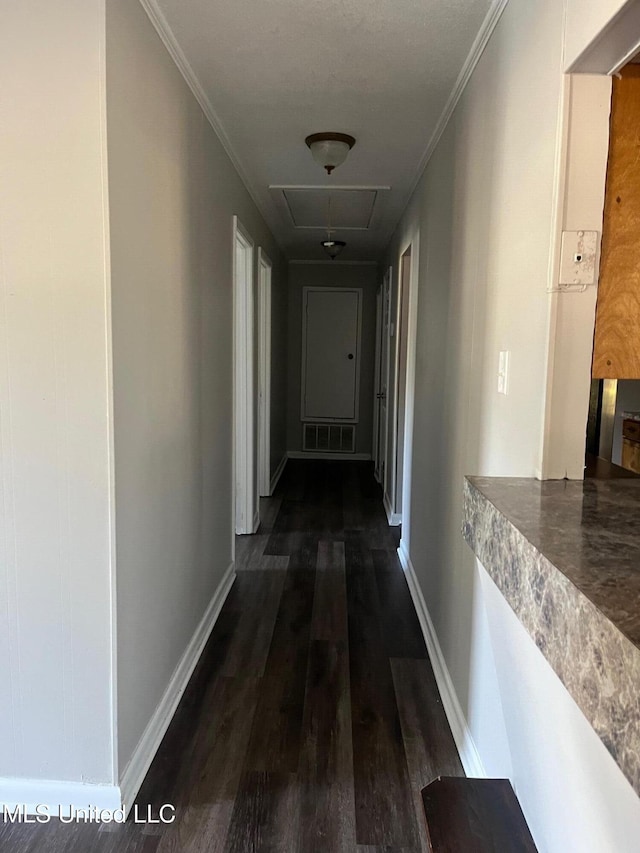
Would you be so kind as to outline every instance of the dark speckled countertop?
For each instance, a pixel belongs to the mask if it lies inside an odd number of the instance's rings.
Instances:
[[[541,481],[526,479],[494,478],[470,478],[472,482],[501,513],[515,525],[531,544],[571,581],[640,649],[640,479],[567,481]]]
[[[583,481],[539,481],[532,479],[468,477],[465,482],[463,531],[465,539],[634,787],[640,795],[640,478],[590,479]]]

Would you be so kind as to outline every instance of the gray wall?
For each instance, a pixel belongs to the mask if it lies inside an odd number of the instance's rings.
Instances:
[[[0,652],[4,671],[0,684],[0,796],[4,803],[27,798],[17,779],[31,779],[30,802],[50,803],[52,779],[109,785],[113,783],[111,661],[112,532],[111,528],[108,319],[108,271],[105,264],[107,223],[104,188],[103,75],[103,0],[62,0],[54,4],[25,0],[0,4],[0,29],[4,35],[0,59],[2,133],[0,137],[0,476]]]
[[[539,469],[544,425],[551,299],[546,291],[552,239],[551,228],[564,79],[562,74],[563,8],[554,0],[510,0],[428,164],[387,251],[381,271],[391,263],[397,276],[400,253],[407,242],[419,234],[417,335],[414,434],[411,466],[411,515],[403,530],[402,552],[410,559],[443,656],[433,660],[445,662],[461,712],[458,722],[464,729],[463,758],[479,757],[488,776],[511,778],[540,851],[633,851],[640,825],[640,802],[605,747],[461,537],[463,475],[534,477]],[[503,349],[510,352],[509,395],[497,393],[498,356]]]
[[[111,248],[117,561],[118,727],[120,776],[232,559],[232,215],[237,214],[257,245],[263,247],[273,262],[274,368],[274,415],[283,410],[284,335],[286,292],[283,261],[271,235],[203,113],[138,2],[110,0],[107,4],[107,103]],[[275,420],[273,443],[274,462],[285,452],[282,415]]]
[[[376,265],[356,265],[329,262],[316,264],[289,264],[288,358],[287,450],[299,452],[302,448],[302,423],[300,419],[301,393],[302,327],[302,294],[304,286],[327,287],[363,288],[360,389],[359,387],[359,420],[356,431],[356,453],[370,454],[372,449],[373,407],[377,275]]]

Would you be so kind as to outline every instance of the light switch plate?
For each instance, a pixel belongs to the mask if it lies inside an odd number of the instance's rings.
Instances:
[[[596,279],[596,261],[599,231],[563,231],[562,236],[559,284],[565,288],[578,287],[583,288],[588,285],[594,284]]]

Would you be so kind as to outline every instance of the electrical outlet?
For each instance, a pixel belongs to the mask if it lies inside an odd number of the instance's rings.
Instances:
[[[509,355],[509,351],[500,351],[499,356],[498,381],[498,393],[506,395],[508,394]]]

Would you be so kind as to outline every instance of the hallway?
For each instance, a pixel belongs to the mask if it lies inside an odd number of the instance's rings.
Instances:
[[[290,460],[274,496],[263,503],[263,522],[256,536],[238,538],[236,579],[206,648],[138,796],[139,814],[168,802],[176,807],[176,821],[170,825],[96,825],[5,826],[0,829],[0,849],[18,852],[42,849],[157,853],[194,851],[336,853],[340,851],[414,851],[427,850],[419,790],[438,775],[464,775],[444,713],[409,592],[395,552],[394,528],[388,526],[370,463]]]

